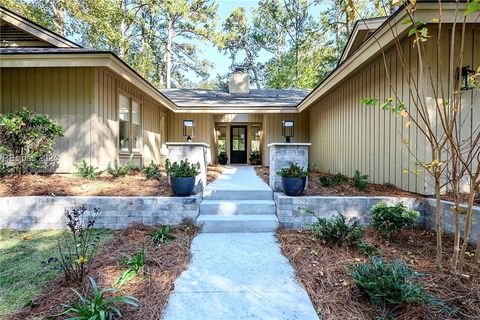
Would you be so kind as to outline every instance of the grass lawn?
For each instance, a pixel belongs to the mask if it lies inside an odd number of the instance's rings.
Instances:
[[[46,283],[60,275],[59,263],[54,259],[58,257],[57,246],[57,237],[64,231],[35,231],[25,232],[6,230],[0,230],[0,319],[4,317],[14,310],[29,304],[38,294],[45,290]],[[110,231],[102,231],[101,241],[106,241],[112,238],[114,232]]]

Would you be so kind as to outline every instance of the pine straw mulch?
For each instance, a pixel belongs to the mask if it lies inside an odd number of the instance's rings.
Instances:
[[[303,195],[308,196],[386,196],[409,197],[421,197],[420,195],[402,190],[390,184],[377,184],[369,183],[368,188],[364,191],[356,188],[351,185],[351,178],[346,177],[347,181],[335,186],[325,187],[320,181],[320,176],[325,176],[330,177],[334,175],[327,173],[313,170],[309,176],[307,188],[305,190]],[[269,182],[269,168],[263,166],[254,167],[258,175],[268,184]]]
[[[223,172],[224,170],[224,166],[218,165],[209,165],[207,168],[207,184],[211,183],[212,182],[218,178]]]
[[[378,316],[385,315],[369,302],[366,297],[352,282],[346,271],[348,266],[352,264],[366,261],[366,257],[355,249],[332,247],[326,246],[316,239],[307,231],[278,230],[278,238],[283,254],[287,256],[295,267],[297,276],[306,289],[317,310],[324,320],[343,319],[374,319]],[[377,246],[381,251],[381,255],[389,261],[400,257],[416,270],[426,274],[421,280],[425,290],[439,298],[452,308],[459,309],[455,317],[450,317],[446,314],[425,303],[417,304],[410,304],[394,310],[399,320],[421,319],[480,319],[480,277],[478,273],[474,275],[456,277],[447,273],[440,273],[436,271],[435,262],[435,233],[424,230],[405,230],[394,238],[387,240],[382,239],[375,230],[367,228],[365,235],[365,242]],[[453,240],[451,236],[444,236],[444,267],[448,271]],[[471,267],[472,258],[468,257],[468,263]]]
[[[169,244],[156,245],[150,240],[154,228],[139,224],[131,226],[118,232],[111,241],[104,245],[94,259],[90,275],[95,279],[100,289],[113,287],[114,282],[125,269],[119,263],[124,257],[122,253],[133,255],[136,250],[142,250],[142,244],[145,244],[147,274],[144,278],[138,277],[121,287],[121,292],[126,295],[130,295],[139,299],[140,308],[120,306],[124,319],[160,319],[164,307],[171,292],[174,288],[174,283],[180,273],[186,269],[191,258],[190,249],[191,242],[197,231],[193,224],[187,222],[179,226],[174,227],[172,233],[175,237],[174,241]],[[75,302],[75,296],[69,285],[61,277],[46,285],[45,292],[35,299],[32,304],[12,315],[11,319],[32,319],[61,313],[63,310],[60,304],[69,304]],[[85,283],[89,283],[86,278]]]
[[[15,196],[173,196],[172,190],[168,181],[168,177],[164,175],[159,179],[150,180],[145,178],[143,174],[136,170],[124,177],[114,178],[105,174],[94,180],[89,180],[67,174],[56,174],[48,175],[42,174],[10,175],[0,178],[0,197]],[[207,171],[208,183],[216,179],[223,171],[222,167],[218,166],[208,166]]]

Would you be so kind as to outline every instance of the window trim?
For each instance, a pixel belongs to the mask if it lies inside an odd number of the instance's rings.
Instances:
[[[119,119],[120,111],[119,109],[120,105],[120,97],[121,95],[125,97],[129,100],[129,125],[128,150],[120,148],[120,142],[118,138],[117,142],[119,155],[129,155],[137,156],[142,155],[143,147],[143,130],[144,126],[143,111],[143,104],[142,100],[135,97],[131,94],[124,90],[118,88],[117,93],[117,116]],[[138,102],[140,113],[140,149],[133,149],[133,112],[132,114],[133,101]],[[120,132],[120,122],[118,119],[119,130]]]

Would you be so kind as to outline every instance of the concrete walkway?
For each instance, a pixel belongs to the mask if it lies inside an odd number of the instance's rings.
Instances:
[[[193,255],[191,264],[187,270],[183,272],[175,284],[175,288],[164,311],[164,320],[176,320],[259,319],[284,320],[297,319],[302,320],[319,319],[305,290],[296,282],[293,269],[286,258],[281,254],[279,246],[273,233],[204,233],[198,235],[193,241],[191,250]]]

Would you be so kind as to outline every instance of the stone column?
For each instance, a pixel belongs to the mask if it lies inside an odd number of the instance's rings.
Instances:
[[[281,181],[281,177],[277,173],[280,169],[287,167],[292,163],[297,163],[301,167],[307,168],[308,164],[308,150],[311,143],[272,143],[268,144],[269,150],[269,186],[276,192],[283,192]]]
[[[196,183],[194,191],[197,193],[202,193],[207,183],[207,166],[209,159],[209,145],[205,143],[183,142],[167,142],[168,156],[167,156],[171,163],[179,161],[188,159],[189,162],[194,163],[200,163],[200,174],[196,178]]]

